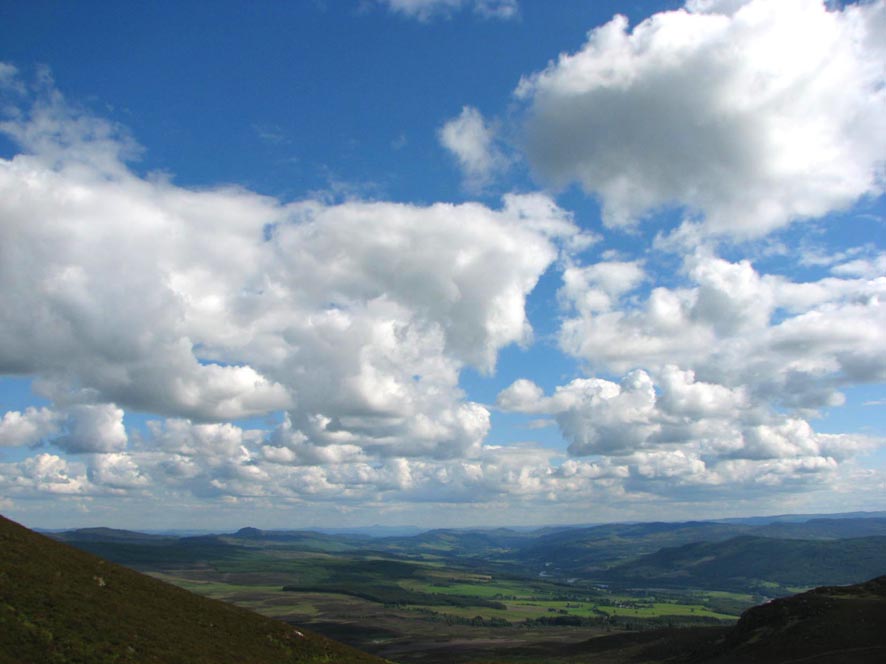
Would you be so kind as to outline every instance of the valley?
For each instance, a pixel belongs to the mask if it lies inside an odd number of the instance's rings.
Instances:
[[[658,635],[667,643],[674,628],[727,628],[749,607],[821,584],[862,582],[886,569],[886,517],[812,519],[799,523],[727,524],[710,522],[625,524],[518,532],[505,529],[431,531],[408,537],[383,537],[245,528],[233,533],[188,537],[170,537],[104,529],[90,529],[58,533],[55,537],[198,594],[237,605],[315,631],[375,655],[399,662],[473,661],[492,656],[501,661],[532,661],[533,653],[565,651],[595,637]]]

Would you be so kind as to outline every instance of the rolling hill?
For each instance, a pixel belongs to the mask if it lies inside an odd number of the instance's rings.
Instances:
[[[698,542],[676,547],[666,547],[656,552],[616,565],[604,573],[604,578],[612,582],[663,587],[688,587],[743,590],[755,589],[770,592],[792,587],[810,587],[823,584],[853,583],[876,576],[886,570],[886,537],[880,536],[833,540],[777,539],[744,535],[720,542]]]
[[[31,531],[0,516],[0,664],[74,663],[215,664],[312,664],[322,662],[380,664],[384,661],[330,640],[228,604],[207,599],[118,565]]]
[[[504,529],[438,529],[411,536],[370,538],[364,535],[318,533],[311,531],[271,531],[245,527],[234,533],[185,537],[161,536],[101,528],[74,530],[49,535],[96,555],[142,571],[156,571],[176,565],[192,565],[207,561],[236,560],[277,549],[334,555],[381,556],[415,560],[433,557],[476,572],[564,581],[574,579],[595,582],[666,587],[726,588],[772,595],[817,585],[855,582],[880,574],[885,568],[886,518],[848,516],[839,518],[816,518],[803,522],[779,521],[755,524],[710,522],[634,523],[529,531]],[[855,561],[850,568],[837,562],[850,558]]]

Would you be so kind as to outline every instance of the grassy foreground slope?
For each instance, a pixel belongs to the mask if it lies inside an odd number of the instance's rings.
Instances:
[[[249,664],[382,663],[379,659],[317,635],[297,630],[291,626],[218,601],[207,599],[104,560],[31,531],[0,516],[0,664],[53,663],[127,663]]]

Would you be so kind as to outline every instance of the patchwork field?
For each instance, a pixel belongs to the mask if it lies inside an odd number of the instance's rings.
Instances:
[[[731,623],[752,599],[728,593],[692,593],[655,596],[645,592],[634,596],[598,588],[581,588],[546,581],[498,577],[445,565],[442,561],[418,561],[309,554],[277,550],[271,555],[263,552],[233,560],[152,572],[153,576],[211,598],[227,601],[269,616],[303,625],[372,653],[403,661],[446,661],[454,642],[465,659],[486,651],[546,641],[563,644],[581,641],[593,636],[642,627]]]

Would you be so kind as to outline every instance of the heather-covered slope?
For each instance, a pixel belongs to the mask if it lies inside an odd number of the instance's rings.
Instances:
[[[367,663],[383,661],[327,639],[221,602],[210,600],[111,563],[31,531],[0,516],[0,664],[67,663],[99,664],[107,662],[206,664],[310,664],[316,662]]]
[[[695,661],[716,664],[803,662],[810,664],[878,664],[886,660],[886,575],[861,584],[839,587],[821,587],[795,596],[783,598],[749,609],[729,634],[716,654]]]

